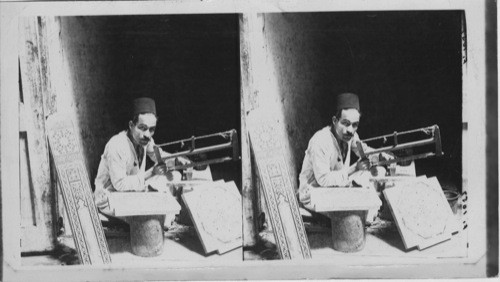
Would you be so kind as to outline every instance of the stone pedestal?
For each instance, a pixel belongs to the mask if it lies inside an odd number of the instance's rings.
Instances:
[[[353,210],[349,211],[341,211],[329,212],[328,215],[331,220],[333,247],[336,250],[343,252],[355,252],[360,251],[364,248],[366,239],[365,228],[365,222],[367,214],[367,210]]]
[[[127,217],[127,221],[130,225],[130,235],[132,252],[136,255],[144,257],[153,257],[162,254],[163,250],[164,237],[163,234],[163,223],[165,219],[165,215],[142,215],[140,216],[133,216]]]

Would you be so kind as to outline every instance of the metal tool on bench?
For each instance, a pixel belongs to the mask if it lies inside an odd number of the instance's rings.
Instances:
[[[388,153],[389,152],[412,149],[418,147],[434,144],[433,151],[400,157],[396,156],[393,159],[377,161],[371,165],[381,166],[393,163],[397,163],[409,161],[443,155],[441,143],[440,131],[438,125],[432,125],[432,126],[401,132],[396,132],[363,140],[357,143],[357,146],[362,159],[371,155],[378,154],[384,152]],[[392,145],[364,152],[361,142],[365,143],[377,140],[383,140],[384,144],[389,138],[393,140],[393,144]],[[412,141],[404,143],[398,143],[398,137],[415,133],[424,133],[425,137],[430,136],[430,137],[419,140]]]
[[[240,159],[240,155],[237,132],[235,129],[227,131],[197,137],[193,136],[189,138],[162,144],[157,144],[154,148],[157,160],[162,160],[158,162],[163,164],[166,160],[181,157],[187,157],[217,151],[227,150],[231,149],[231,153],[227,156],[199,161],[193,161],[188,164],[179,164],[168,168],[171,170],[186,169],[186,168],[202,166],[231,161],[236,161]],[[165,158],[161,158],[160,153],[158,148],[161,147],[176,145],[184,145],[188,142],[189,148],[191,149],[171,154]],[[196,141],[199,141],[203,139],[213,139],[218,137],[223,138],[224,142],[214,145],[203,147],[197,147]]]

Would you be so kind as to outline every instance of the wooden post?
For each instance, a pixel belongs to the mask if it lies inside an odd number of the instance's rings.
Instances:
[[[45,119],[52,110],[46,100],[52,100],[50,81],[50,74],[47,64],[48,59],[43,19],[39,17],[29,17],[20,22],[19,60],[22,90],[21,89],[24,106],[20,106],[20,111],[24,107],[25,116],[24,125],[26,131],[28,174],[21,171],[21,175],[27,175],[28,181],[24,181],[21,189],[29,189],[30,193],[23,193],[31,197],[22,199],[21,205],[32,205],[35,214],[33,223],[23,228],[22,239],[22,252],[31,252],[48,251],[54,249],[55,238],[53,204],[53,199],[55,195],[51,177],[49,155],[45,127]]]
[[[258,232],[256,226],[257,210],[257,187],[253,185],[252,176],[252,171],[250,153],[250,146],[248,140],[246,121],[246,117],[250,107],[250,103],[246,100],[250,98],[253,94],[252,81],[252,69],[249,61],[250,51],[250,33],[247,15],[243,14],[239,16],[240,36],[240,56],[241,78],[241,90],[240,94],[241,112],[241,152],[242,174],[242,197],[243,219],[243,246],[252,246],[256,245]]]

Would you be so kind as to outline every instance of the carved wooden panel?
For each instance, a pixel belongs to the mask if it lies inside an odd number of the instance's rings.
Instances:
[[[185,204],[189,211],[191,217],[206,253],[210,253],[216,251],[220,254],[242,246],[242,205],[241,196],[238,189],[233,181],[226,183],[222,181],[215,182],[189,187],[184,187],[182,197]]]
[[[79,138],[69,118],[59,117],[52,115],[47,120],[48,138],[58,177],[75,244],[82,264],[106,264],[111,262],[108,247],[94,201],[88,175],[85,167]]]
[[[248,117],[248,125],[252,151],[254,155],[259,177],[261,181],[275,238],[278,249],[282,259],[288,259],[311,258],[311,254],[308,240],[300,213],[297,201],[291,181],[289,167],[286,161],[284,149],[283,150],[284,135],[280,129],[277,120],[265,118],[252,111]]]
[[[407,249],[417,246],[420,250],[426,248],[451,238],[453,232],[455,232],[457,227],[452,211],[436,178],[427,179],[426,177],[419,177],[411,181],[397,183],[394,187],[385,189],[384,194],[391,210],[404,243]]]

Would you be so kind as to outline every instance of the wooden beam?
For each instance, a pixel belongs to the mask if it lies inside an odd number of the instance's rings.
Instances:
[[[20,111],[24,111],[22,131],[26,131],[26,136],[29,172],[29,181],[20,189],[31,189],[31,198],[24,201],[32,201],[36,203],[20,203],[24,205],[31,205],[35,208],[36,216],[33,225],[23,230],[22,239],[22,252],[32,252],[53,250],[56,236],[54,228],[53,207],[54,188],[52,187],[48,146],[46,138],[45,127],[46,108],[44,103],[45,97],[50,90],[50,85],[48,81],[46,50],[41,32],[41,25],[40,18],[35,17],[23,18],[20,22],[19,60],[20,64],[22,87],[22,95],[24,99],[24,105],[20,107]]]
[[[247,15],[243,14],[239,15],[240,37],[240,55],[241,77],[241,87],[240,98],[241,108],[240,112],[241,122],[241,155],[242,177],[242,198],[243,220],[243,246],[255,246],[257,243],[257,216],[258,212],[257,193],[257,186],[253,184],[250,148],[247,131],[246,118],[250,105],[246,100],[252,97],[253,93],[252,82],[252,71],[249,59],[250,53],[250,34]]]

